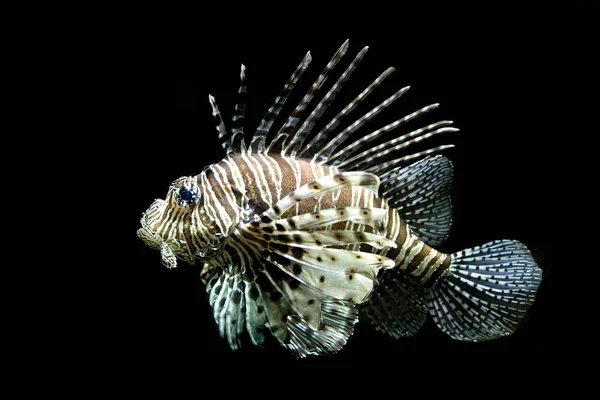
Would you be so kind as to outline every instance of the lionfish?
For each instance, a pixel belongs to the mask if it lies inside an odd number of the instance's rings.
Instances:
[[[382,332],[396,338],[415,335],[430,314],[438,327],[452,338],[463,341],[484,341],[512,334],[533,302],[543,274],[525,245],[513,240],[499,240],[448,255],[435,249],[449,234],[451,223],[450,185],[454,169],[449,159],[437,153],[453,146],[445,145],[398,157],[399,151],[438,134],[457,131],[449,120],[440,121],[376,145],[369,144],[376,138],[439,106],[433,103],[355,140],[350,136],[410,89],[404,87],[341,130],[342,122],[395,70],[389,67],[309,140],[312,130],[365,56],[368,46],[362,49],[314,108],[308,108],[348,48],[348,40],[337,51],[289,117],[274,135],[268,134],[297,81],[310,64],[312,56],[309,51],[289,79],[249,141],[244,138],[245,96],[245,66],[241,65],[239,97],[232,120],[233,129],[227,130],[213,96],[208,96],[225,156],[220,162],[205,167],[199,175],[178,178],[170,185],[165,200],[156,199],[143,215],[137,235],[149,246],[159,250],[164,267],[175,268],[179,259],[191,264],[198,260],[203,263],[201,275],[219,332],[234,351],[247,341],[262,347],[270,336],[298,357],[338,352],[347,342],[360,316]]]

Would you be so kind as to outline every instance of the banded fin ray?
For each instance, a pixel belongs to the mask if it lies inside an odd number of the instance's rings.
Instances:
[[[360,170],[372,165],[378,160],[393,152],[399,151],[405,149],[414,144],[437,135],[448,132],[457,132],[458,128],[443,126],[452,124],[452,121],[442,121],[435,123],[414,131],[408,134],[400,136],[382,144],[370,148],[348,159],[343,159],[339,164],[340,167]],[[381,128],[381,131],[391,125]]]
[[[439,153],[448,149],[454,148],[455,146],[451,144],[447,145],[443,145],[432,148],[427,149],[419,152],[396,158],[373,166],[369,166],[365,168],[365,171],[376,174],[381,174],[395,168],[399,166],[405,165],[409,162],[420,159],[426,156]]]
[[[252,343],[259,346],[263,345],[265,339],[264,332],[265,325],[267,321],[265,311],[264,313],[265,306],[263,294],[259,285],[255,282],[246,282],[245,287],[244,294],[246,305],[246,329]]]
[[[257,281],[263,290],[260,298],[264,301],[265,306],[262,315],[266,315],[266,325],[274,336],[284,348],[291,350],[296,357],[302,358],[307,356],[333,353],[339,350],[347,343],[348,339],[353,333],[353,328],[358,320],[358,313],[353,302],[334,299],[292,278],[284,276],[283,272],[277,268],[273,269],[268,261],[264,265],[264,269]]]
[[[359,304],[368,299],[377,281],[377,272],[382,268],[392,268],[394,264],[393,260],[376,254],[338,249],[323,249],[319,250],[300,248],[290,248],[284,249],[274,246],[270,253],[269,260],[294,279],[328,296],[343,300],[349,300]]]
[[[380,183],[379,178],[373,174],[361,172],[343,172],[343,173],[332,175],[327,175],[300,187],[290,194],[284,197],[262,214],[261,219],[264,222],[269,222],[278,218],[287,210],[301,201],[316,196],[322,196],[345,187],[354,186],[360,186],[372,191],[376,194]]]
[[[215,284],[210,288],[209,297],[209,303],[213,309],[213,317],[218,326],[221,337],[226,338],[226,331],[228,331],[228,327],[225,323],[225,319],[228,312],[229,304],[232,292],[234,275],[232,275],[225,271],[220,276]],[[238,346],[238,342],[233,345],[236,349]],[[232,343],[228,340],[230,347]]]
[[[241,337],[245,327],[245,308],[244,285],[240,274],[236,274],[230,278],[231,285],[230,290],[230,294],[226,303],[226,309],[221,313],[219,327],[221,328],[222,336],[226,338],[231,348],[235,349],[240,346]]]
[[[311,132],[317,122],[326,111],[328,107],[350,77],[368,50],[368,45],[361,50],[347,68],[328,92],[314,109],[309,116],[288,143],[285,148],[283,154],[288,154],[292,157],[295,157],[297,153],[301,148],[306,138]]]
[[[306,248],[320,249],[325,246],[338,246],[342,243],[347,244],[367,244],[377,249],[381,249],[386,246],[392,248],[397,247],[396,243],[382,236],[366,232],[357,232],[346,230],[323,230],[319,231],[308,232],[300,231],[291,231],[279,232],[275,235],[271,235],[271,242],[286,245],[293,243],[294,246]]]
[[[315,152],[313,156],[313,162],[317,161],[328,162],[330,157],[343,142],[347,140],[350,135],[361,128],[377,115],[384,109],[390,105],[408,91],[410,87],[407,86],[399,90],[380,104],[355,121],[340,133],[330,140],[320,149]]]
[[[221,142],[221,146],[225,151],[227,153],[231,152],[230,141],[230,134],[227,130],[225,126],[220,112],[215,99],[212,95],[209,95],[209,101],[211,105],[212,109],[212,114],[215,121],[216,127],[218,134],[219,141]]]
[[[240,86],[238,90],[238,94],[239,98],[238,102],[235,106],[235,112],[232,118],[233,125],[232,130],[232,134],[230,140],[230,147],[226,153],[227,154],[234,152],[240,153],[246,151],[246,146],[244,138],[244,128],[246,104],[246,97],[247,91],[245,83],[245,72],[246,68],[244,64],[242,64],[240,74]]]
[[[334,55],[303,98],[289,117],[272,141],[268,146],[267,152],[276,153],[282,152],[282,148],[287,137],[291,134],[293,135],[296,131],[296,127],[305,111],[325,82],[330,72],[336,67],[338,63],[345,54],[348,48],[349,41],[347,39]]]
[[[312,60],[312,57],[309,50],[305,56],[285,85],[280,94],[276,98],[274,104],[269,109],[259,125],[250,143],[250,150],[255,153],[261,153],[265,151],[265,145],[266,137],[269,132],[271,127],[288,98],[289,95],[298,80]]]
[[[262,294],[261,298],[264,304],[264,308],[263,312],[266,317],[266,321],[265,325],[270,331],[271,335],[277,339],[284,346],[289,340],[289,335],[287,321],[287,317],[295,312],[290,305],[289,299],[283,295],[284,291],[281,285],[281,281],[273,277],[273,274],[268,271],[268,266],[264,265],[265,269],[258,277],[257,282],[261,289]],[[276,269],[272,273],[277,274]]]
[[[265,223],[251,223],[255,228],[258,227],[264,232],[270,233],[275,230],[279,231],[283,229],[287,231],[300,230],[308,230],[320,228],[339,222],[350,221],[357,224],[372,226],[376,232],[383,232],[387,221],[388,214],[387,210],[379,208],[351,207],[342,207],[344,208],[327,209],[312,213],[308,213]]]
[[[331,140],[330,133],[337,128],[344,119],[359,105],[372,93],[374,89],[378,87],[396,68],[391,67],[387,69],[366,88],[328,123],[324,129],[320,131],[298,155],[299,157],[308,158],[314,157],[316,152],[320,150],[325,144]]]
[[[329,162],[336,165],[343,165],[348,164],[344,162],[347,157],[353,154],[366,144],[372,141],[380,136],[384,133],[392,130],[407,122],[412,120],[425,113],[437,108],[440,104],[436,103],[424,107],[397,120],[379,129],[378,129],[343,148],[338,150],[327,158]],[[368,152],[372,150],[372,147],[365,151]],[[402,90],[408,90],[408,87],[401,89]],[[400,139],[399,137],[394,140]]]

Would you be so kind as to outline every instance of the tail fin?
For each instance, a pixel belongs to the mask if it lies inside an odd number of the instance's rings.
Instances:
[[[454,339],[466,341],[480,341],[493,339],[512,334],[532,303],[542,278],[542,270],[538,267],[526,246],[516,241],[508,240],[499,240],[453,254],[449,274],[430,290],[428,296],[430,313],[438,327]]]

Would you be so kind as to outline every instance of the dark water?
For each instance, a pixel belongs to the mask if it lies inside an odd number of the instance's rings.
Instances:
[[[501,10],[487,5],[468,18],[465,9],[431,19],[427,10],[400,9],[395,17],[372,10],[359,19],[359,9],[329,26],[325,17],[301,18],[309,26],[301,29],[301,22],[245,19],[240,29],[223,14],[213,14],[202,23],[177,15],[156,38],[156,46],[146,43],[138,66],[143,78],[131,99],[140,125],[130,134],[145,162],[134,167],[137,185],[131,194],[130,214],[121,227],[132,240],[122,246],[133,256],[126,266],[135,278],[124,286],[127,298],[113,332],[123,364],[151,369],[176,369],[183,365],[208,365],[223,373],[264,363],[273,368],[335,367],[358,365],[373,367],[383,362],[397,363],[399,369],[427,360],[446,367],[450,360],[474,360],[473,368],[507,360],[535,360],[558,351],[562,329],[555,318],[560,302],[557,293],[566,266],[555,264],[560,238],[558,205],[565,178],[559,178],[563,135],[578,136],[577,118],[565,118],[585,88],[584,77],[589,71],[590,52],[585,15],[577,7],[567,10],[555,9],[548,15],[528,9]],[[432,102],[442,103],[438,109],[399,130],[404,133],[437,120],[451,119],[461,131],[427,142],[433,146],[452,142],[458,147],[445,153],[454,162],[453,207],[454,222],[450,237],[439,250],[453,252],[497,239],[516,239],[528,245],[545,274],[534,304],[514,336],[484,343],[463,343],[451,340],[430,321],[414,339],[393,340],[360,321],[348,345],[339,354],[297,361],[280,349],[261,350],[249,345],[234,353],[218,335],[199,275],[199,267],[182,264],[172,272],[161,266],[158,252],[146,248],[135,236],[140,215],[155,198],[164,197],[171,181],[180,176],[198,174],[205,165],[221,160],[207,95],[214,95],[227,124],[236,99],[240,62],[247,66],[248,99],[247,130],[254,129],[306,51],[312,50],[313,61],[290,102],[294,106],[346,37],[350,39],[350,49],[339,67],[340,72],[365,44],[371,48],[348,84],[335,101],[341,108],[390,65],[398,69],[366,104],[374,106],[399,88],[410,84],[411,90],[364,129],[367,133]],[[370,109],[365,105],[353,115],[359,116]],[[217,15],[224,23],[223,27],[213,24]],[[333,106],[325,121],[339,109]]]

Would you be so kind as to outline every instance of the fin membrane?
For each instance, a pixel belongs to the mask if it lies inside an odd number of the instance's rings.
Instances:
[[[321,309],[324,326],[321,330],[312,330],[305,321],[297,316],[290,317],[288,323],[290,334],[290,343],[286,345],[299,359],[311,355],[317,355],[337,352],[346,344],[349,337],[353,334],[354,326],[358,320],[358,313],[352,302],[344,301],[327,298],[322,301]]]
[[[429,308],[435,322],[439,328],[454,339],[466,341],[480,341],[493,339],[512,334],[532,303],[542,278],[542,270],[538,267],[526,246],[516,241],[508,240],[499,240],[453,254],[448,277],[444,277],[428,293]]]
[[[450,189],[453,175],[453,169],[451,161],[446,157],[438,155],[433,157],[428,157],[403,168],[397,168],[386,173],[381,176],[381,187],[380,192],[392,207],[396,208],[400,215],[410,226],[411,232],[431,246],[439,245],[446,239],[450,231],[452,222]]]
[[[367,318],[376,330],[396,338],[411,336],[417,333],[427,319],[428,311],[425,288],[403,271],[396,269],[386,270],[380,279],[380,283],[374,291],[372,297],[368,302],[361,304],[361,311]]]
[[[229,274],[225,272],[213,280],[207,286],[207,291],[209,294],[209,303],[213,309],[213,317],[219,327],[220,336],[226,339],[233,350],[237,349],[240,345],[245,326],[246,316],[246,305],[244,293],[244,284],[239,274]]]

